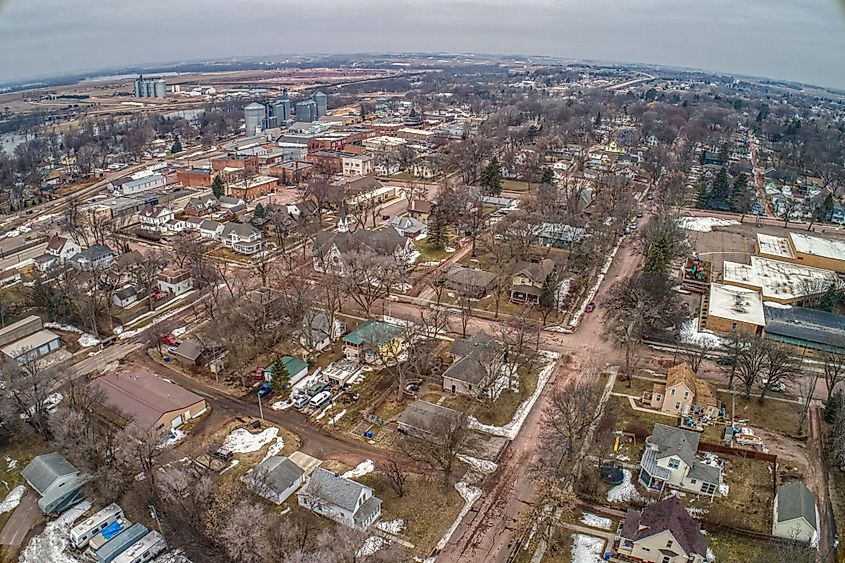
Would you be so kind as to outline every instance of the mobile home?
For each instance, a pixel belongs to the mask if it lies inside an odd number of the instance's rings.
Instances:
[[[119,505],[112,503],[73,528],[70,533],[71,541],[72,545],[78,549],[83,548],[95,536],[104,530],[111,524],[123,517],[123,510]]]

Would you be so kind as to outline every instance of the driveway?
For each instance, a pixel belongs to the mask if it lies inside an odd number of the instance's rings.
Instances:
[[[42,515],[37,505],[36,495],[31,491],[27,490],[20,503],[15,509],[4,527],[0,533],[0,544],[12,546],[17,550],[22,547],[28,533],[40,519]]]

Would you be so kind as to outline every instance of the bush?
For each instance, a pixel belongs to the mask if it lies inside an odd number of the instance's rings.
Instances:
[[[626,432],[634,435],[638,439],[643,440],[651,435],[651,430],[643,421],[635,420],[628,423],[625,428]]]

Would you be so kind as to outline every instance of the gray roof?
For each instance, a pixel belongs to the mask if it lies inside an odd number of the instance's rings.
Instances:
[[[814,496],[804,484],[802,481],[794,481],[780,486],[777,493],[777,512],[775,516],[777,522],[783,522],[791,520],[795,518],[803,517],[814,529],[818,530],[816,518],[816,502]]]
[[[652,434],[648,439],[650,443],[658,447],[658,453],[657,458],[660,459],[673,455],[681,458],[689,467],[693,467],[695,463],[695,453],[697,452],[700,434],[696,432],[668,426],[663,424],[657,423],[654,427]]]
[[[377,514],[380,513],[382,500],[374,496],[366,500],[355,513],[353,518],[356,524],[360,526],[371,518],[373,514]]]
[[[227,239],[234,232],[240,239],[245,239],[260,233],[256,228],[249,224],[243,223],[227,223],[223,231],[222,236]]]
[[[147,528],[140,523],[136,523],[127,529],[121,532],[103,545],[100,549],[96,551],[96,558],[99,563],[109,563],[131,546],[149,533]]]
[[[411,217],[403,216],[394,216],[390,221],[389,225],[398,231],[407,232],[418,233],[426,229],[426,225],[420,221]]]
[[[799,307],[793,307],[788,309],[764,306],[764,313],[766,321],[765,332],[768,335],[787,337],[838,348],[845,348],[845,317],[834,313]]]
[[[217,200],[222,204],[233,205],[237,205],[241,204],[243,200],[240,198],[228,196],[222,196]]]
[[[689,478],[704,482],[718,485],[720,482],[720,470],[718,467],[698,461],[695,461],[688,474]]]
[[[409,427],[418,429],[430,433],[436,433],[443,423],[451,420],[458,421],[461,416],[459,412],[444,406],[438,405],[421,400],[416,400],[407,406],[397,419],[399,423]]]
[[[73,256],[71,259],[76,262],[80,262],[86,260],[94,262],[108,255],[114,255],[110,248],[104,245],[95,244],[88,248]]]
[[[262,481],[276,493],[281,493],[289,488],[301,478],[305,471],[286,457],[280,456],[271,456],[260,463],[256,469],[260,474],[264,473]]]
[[[200,225],[200,229],[203,230],[212,231],[216,230],[220,227],[221,223],[211,220],[203,220]]]
[[[197,339],[186,339],[176,349],[172,354],[194,361],[201,355],[205,348]]]
[[[39,494],[43,494],[52,484],[55,480],[66,475],[79,473],[63,456],[56,452],[36,456],[21,472],[23,476],[27,481]]]
[[[376,254],[383,256],[391,255],[400,247],[404,247],[408,240],[393,229],[385,229],[378,231],[374,231],[363,229],[359,229],[354,232],[328,232],[322,231],[317,234],[314,246],[313,254],[317,255],[328,250],[333,243],[342,254],[352,251],[370,250]]]
[[[314,471],[303,492],[308,493],[319,492],[319,496],[332,504],[350,512],[354,512],[362,491],[370,488],[361,484],[333,473],[325,469],[317,467]]]
[[[465,287],[480,288],[487,289],[493,282],[496,278],[495,274],[483,270],[454,265],[447,270],[446,277],[449,281]]]
[[[470,339],[458,339],[453,342],[452,347],[452,353],[457,358],[467,356],[479,348],[490,350],[497,350],[500,348],[498,343],[492,337],[482,330],[474,334]]]
[[[491,375],[488,371],[486,362],[482,360],[482,356],[473,352],[472,354],[458,360],[449,366],[443,374],[443,378],[447,377],[451,379],[465,382],[472,385],[480,385]]]

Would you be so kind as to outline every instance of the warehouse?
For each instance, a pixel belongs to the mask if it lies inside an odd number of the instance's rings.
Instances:
[[[845,317],[824,311],[797,307],[787,308],[772,307],[766,306],[765,310],[766,322],[765,330],[766,338],[799,347],[820,352],[833,352],[839,354],[845,354]]]

